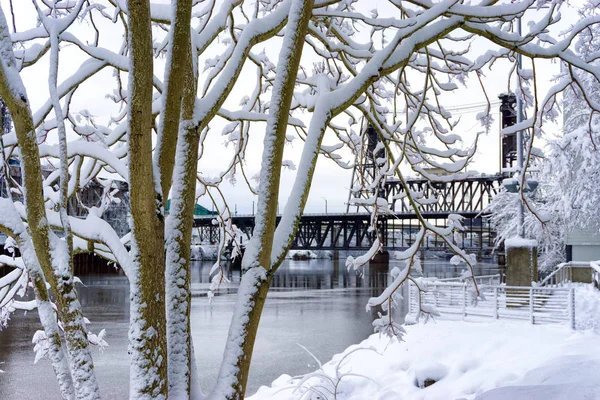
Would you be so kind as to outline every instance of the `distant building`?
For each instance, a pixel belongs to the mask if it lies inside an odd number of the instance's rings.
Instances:
[[[128,221],[130,206],[128,186],[126,182],[114,181],[111,184],[111,188],[118,190],[108,208],[101,217],[105,220],[112,226],[120,237],[126,234],[129,230],[129,225]],[[68,214],[75,217],[80,217],[84,218],[87,214],[87,208],[101,205],[101,198],[104,192],[104,188],[97,180],[93,180],[68,201]],[[6,198],[12,196],[12,199],[23,201],[22,195],[16,191],[16,184],[22,185],[22,173],[19,159],[13,157],[8,160],[9,172],[9,177],[4,174],[0,174],[0,196]],[[55,171],[55,167],[49,164],[42,164],[42,174],[44,179],[48,177],[51,173]],[[0,246],[5,240],[0,239]],[[11,192],[10,196],[8,192],[9,188]]]
[[[566,246],[566,261],[595,261],[600,260],[600,232],[589,229],[585,230],[581,229],[582,230],[575,230],[567,233],[565,242]]]
[[[194,211],[194,216],[216,215],[219,214],[215,211],[211,211],[202,206],[196,203]],[[168,215],[169,213],[171,201],[172,200],[168,199],[167,202],[165,209],[165,213]]]

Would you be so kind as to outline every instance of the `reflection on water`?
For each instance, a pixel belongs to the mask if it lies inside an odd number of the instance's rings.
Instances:
[[[261,321],[251,368],[248,391],[252,394],[261,384],[267,384],[284,372],[293,375],[306,373],[315,369],[314,361],[298,344],[305,346],[324,362],[350,345],[359,342],[372,333],[371,323],[378,310],[365,311],[366,302],[370,297],[380,294],[387,284],[389,270],[399,264],[381,265],[373,264],[359,271],[347,271],[342,260],[318,260],[298,261],[286,260],[275,275]],[[127,279],[121,276],[101,275],[80,276],[85,285],[78,289],[84,312],[91,322],[87,329],[95,333],[106,328],[109,347],[102,353],[93,348],[94,361],[103,397],[119,399],[126,398],[128,390],[128,364],[127,343],[129,294]],[[224,283],[210,307],[205,296],[210,284],[209,273],[212,262],[197,262],[192,267],[192,329],[196,355],[202,387],[207,390],[214,384],[225,342],[235,300],[233,293],[239,283],[240,272],[225,267],[229,283]],[[36,312],[31,312],[26,315],[14,315],[7,330],[0,332],[0,362],[5,373],[0,375],[0,399],[49,399],[60,398],[50,365],[45,359],[34,366],[31,339],[39,324]],[[445,261],[425,263],[423,274],[427,276],[450,277],[457,276],[462,269],[450,265]],[[496,266],[482,266],[476,271],[477,275],[496,273]],[[395,319],[402,322],[407,306],[402,304],[395,314]]]

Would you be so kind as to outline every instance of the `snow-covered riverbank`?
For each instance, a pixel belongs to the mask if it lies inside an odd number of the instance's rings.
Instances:
[[[547,400],[572,399],[600,399],[600,326],[598,322],[600,307],[600,293],[589,286],[578,286],[578,326],[586,329],[573,331],[565,326],[553,325],[532,325],[520,321],[470,322],[439,320],[434,322],[409,326],[402,342],[375,335],[335,356],[314,373],[296,379],[284,374],[269,387],[263,387],[250,399],[255,400],[276,399],[374,399],[384,400],[407,399]]]
[[[202,244],[200,245],[192,245],[191,259],[195,261],[216,261],[218,254],[218,245]],[[334,254],[330,251],[322,250],[317,251],[305,250],[290,250],[286,256],[287,259],[299,260],[322,259],[332,259]]]

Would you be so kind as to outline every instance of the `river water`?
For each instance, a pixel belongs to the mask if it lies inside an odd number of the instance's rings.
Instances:
[[[302,345],[324,362],[350,345],[360,342],[372,334],[372,322],[378,311],[365,312],[365,306],[368,299],[379,294],[386,285],[390,269],[396,265],[392,262],[385,266],[373,264],[360,272],[346,271],[343,260],[318,260],[298,261],[286,260],[277,272],[261,319],[253,357],[248,386],[248,394],[252,394],[262,385],[267,385],[283,373],[297,375],[316,370],[316,363]],[[123,276],[80,276],[84,284],[78,290],[85,315],[90,319],[89,330],[95,333],[106,328],[108,346],[103,352],[93,347],[95,367],[103,398],[124,399],[128,397],[128,370],[127,337],[129,314],[128,283]],[[31,337],[40,326],[36,311],[25,314],[19,312],[14,314],[8,328],[0,332],[0,375],[0,400],[59,399],[59,394],[50,363],[45,359],[34,365]],[[204,391],[209,391],[216,379],[235,300],[235,289],[239,280],[239,271],[228,272],[231,284],[225,284],[210,305],[206,296],[209,284],[208,272],[213,263],[198,262],[193,265],[192,282],[192,330],[197,362],[201,374],[200,381]],[[424,263],[424,276],[454,277],[461,271],[444,261]],[[404,302],[395,313],[395,319],[401,323],[407,311]],[[478,268],[477,274],[495,273],[495,266],[485,265]]]

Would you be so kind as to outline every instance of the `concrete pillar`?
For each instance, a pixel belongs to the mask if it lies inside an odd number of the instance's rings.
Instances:
[[[518,237],[505,240],[506,258],[506,286],[531,286],[532,282],[537,282],[538,278],[537,255],[537,242],[534,240],[530,240]]]
[[[231,265],[230,267],[232,271],[241,271],[242,263],[242,259],[245,252],[245,248],[241,248],[241,254],[240,254],[232,260],[231,261]]]
[[[377,252],[373,258],[370,262],[370,264],[379,264],[388,265],[389,263],[390,256],[388,251],[384,250],[385,251]]]

